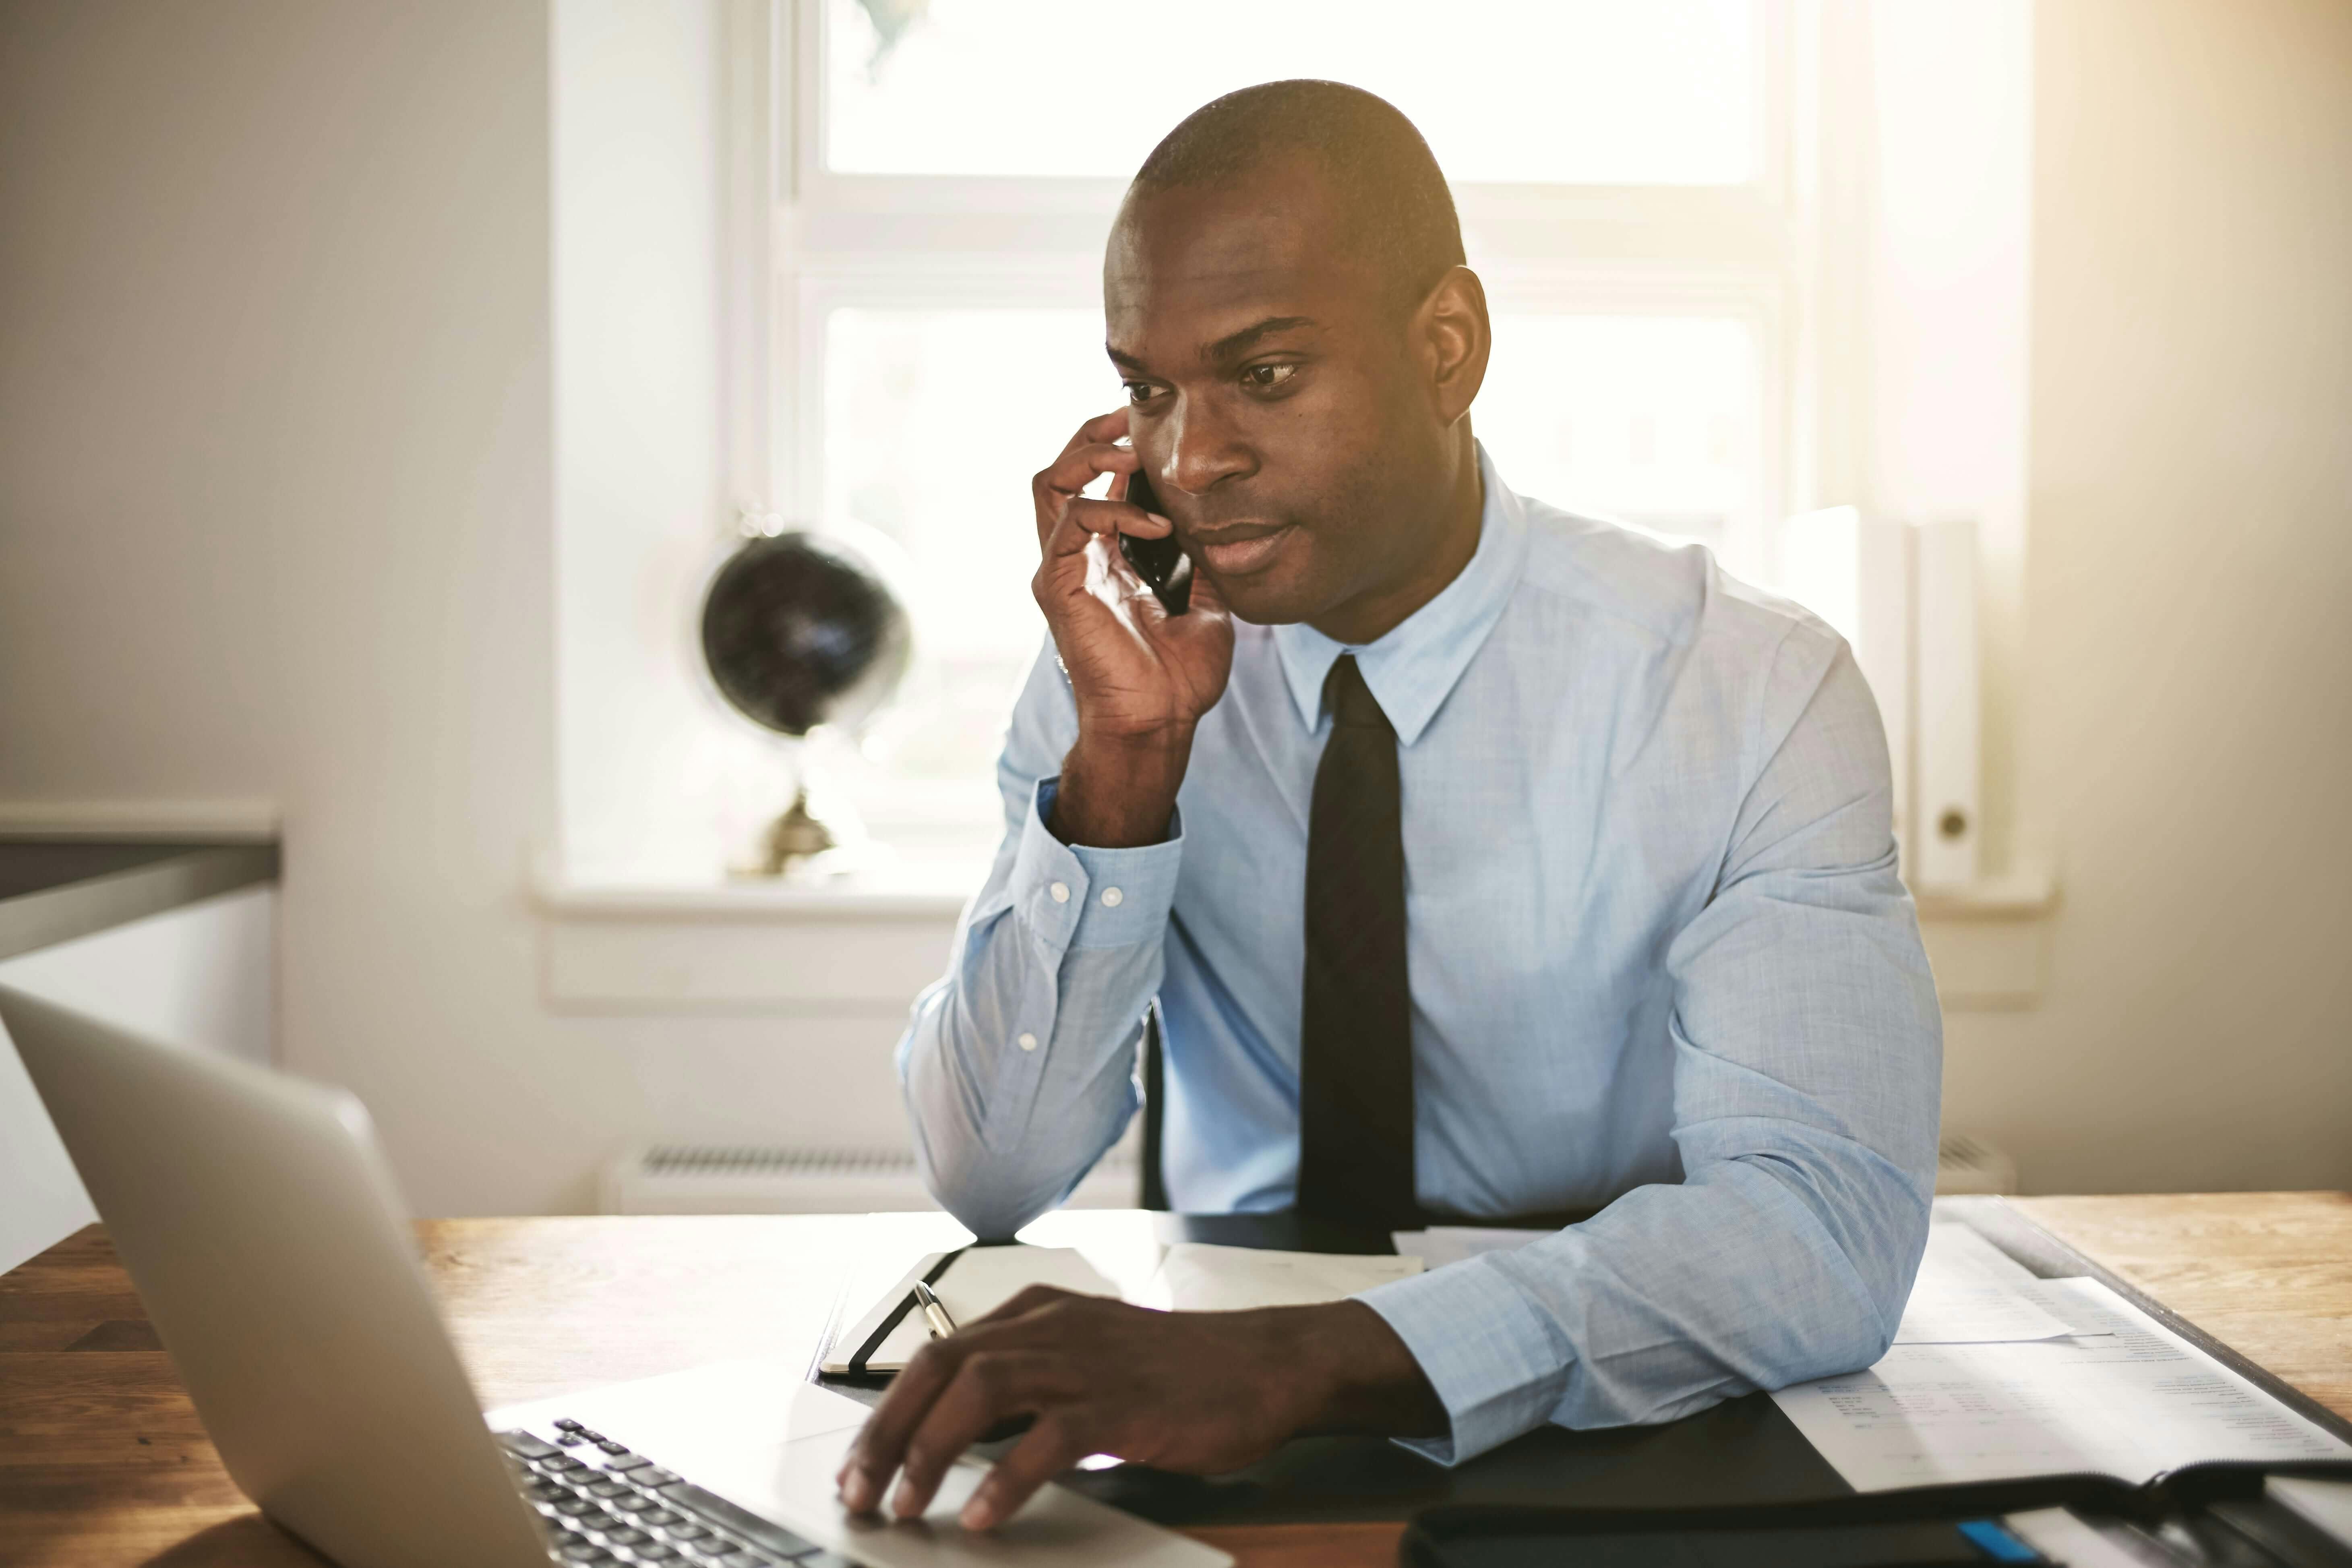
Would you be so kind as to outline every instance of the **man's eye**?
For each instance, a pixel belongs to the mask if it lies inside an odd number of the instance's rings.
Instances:
[[[1135,381],[1128,381],[1123,384],[1131,404],[1140,404],[1149,400],[1154,393],[1150,384]]]
[[[1271,390],[1287,381],[1295,373],[1297,366],[1292,363],[1270,363],[1249,366],[1243,374],[1245,383],[1254,390]]]

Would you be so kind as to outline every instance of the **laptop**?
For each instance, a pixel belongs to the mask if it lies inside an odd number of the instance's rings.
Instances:
[[[924,1519],[902,1524],[846,1514],[832,1479],[866,1407],[805,1382],[794,1367],[735,1361],[483,1414],[429,1292],[400,1198],[362,1105],[350,1093],[146,1037],[20,992],[0,987],[0,1014],[230,1475],[269,1519],[345,1568],[530,1568],[549,1563],[822,1568],[951,1568],[967,1563],[1139,1563],[1150,1568],[1219,1568],[1230,1557],[1055,1485],[994,1532],[965,1532],[954,1518],[984,1470],[961,1462]]]

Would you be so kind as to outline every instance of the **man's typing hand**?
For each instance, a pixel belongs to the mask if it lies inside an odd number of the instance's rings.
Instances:
[[[915,1517],[928,1506],[949,1466],[972,1443],[1006,1418],[1034,1416],[1033,1425],[974,1493],[961,1518],[967,1528],[987,1529],[1012,1516],[1038,1487],[1092,1454],[1104,1453],[1171,1470],[1210,1474],[1246,1466],[1301,1432],[1351,1430],[1418,1436],[1444,1430],[1445,1411],[1404,1344],[1374,1310],[1355,1301],[1233,1312],[1168,1313],[1044,1288],[1030,1288],[993,1313],[926,1346],[900,1374],[854,1444],[839,1478],[845,1505],[860,1513],[881,1508],[891,1477],[903,1471],[888,1509],[900,1517]]]

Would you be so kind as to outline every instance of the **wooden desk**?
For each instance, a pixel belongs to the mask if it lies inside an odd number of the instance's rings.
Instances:
[[[0,1279],[0,1564],[89,1567],[153,1563],[171,1568],[315,1563],[320,1560],[262,1521],[226,1478],[101,1230],[93,1226]],[[873,1244],[870,1219],[748,1216],[436,1221],[418,1225],[431,1275],[483,1400],[497,1405],[687,1367],[722,1355],[768,1355],[804,1362],[857,1241]],[[2352,1194],[2322,1193],[2016,1200],[2019,1210],[2338,1412],[2352,1417]],[[1197,1532],[1256,1568],[1393,1563],[1397,1523],[1216,1528]],[[934,1216],[892,1216],[914,1246],[941,1225]],[[1099,1220],[1055,1215],[1080,1231]]]

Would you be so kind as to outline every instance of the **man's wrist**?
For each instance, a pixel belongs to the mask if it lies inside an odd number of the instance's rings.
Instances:
[[[1187,727],[1129,736],[1107,737],[1082,733],[1066,758],[1048,827],[1062,842],[1102,848],[1139,847],[1164,840],[1188,762],[1193,731]]]
[[[1320,1306],[1276,1310],[1286,1363],[1293,1368],[1299,1406],[1293,1414],[1294,1431],[1366,1433],[1400,1437],[1442,1436],[1449,1427],[1449,1414],[1408,1346],[1380,1314],[1359,1301],[1345,1300]]]

